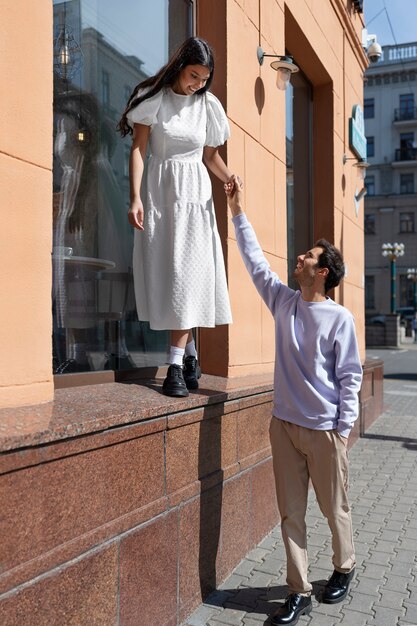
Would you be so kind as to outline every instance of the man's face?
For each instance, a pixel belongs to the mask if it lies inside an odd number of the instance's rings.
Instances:
[[[312,286],[314,282],[317,273],[319,269],[318,262],[319,257],[323,251],[323,248],[319,247],[315,247],[305,253],[297,257],[297,265],[293,272],[293,276],[300,286]]]

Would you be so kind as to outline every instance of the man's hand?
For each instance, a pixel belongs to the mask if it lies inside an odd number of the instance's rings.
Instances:
[[[233,216],[239,215],[244,212],[242,206],[242,196],[243,184],[239,177],[235,175],[232,175],[228,182],[224,184],[225,192],[227,196],[228,205]]]
[[[337,431],[339,437],[345,446],[349,445],[348,444],[348,437],[343,436]]]

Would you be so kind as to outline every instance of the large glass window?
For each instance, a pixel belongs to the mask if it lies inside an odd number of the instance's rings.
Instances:
[[[375,309],[375,276],[366,275],[365,278],[365,309]]]
[[[414,132],[409,132],[405,133],[400,133],[400,160],[412,160],[415,158],[416,154],[414,147]]]
[[[407,173],[405,174],[401,174],[400,177],[400,193],[403,194],[410,194],[414,193],[414,174],[412,173]]]
[[[375,147],[374,136],[368,136],[366,137],[367,141],[367,157],[373,157],[375,154]]]
[[[192,34],[193,3],[189,0],[125,0],[121,6],[113,0],[54,0],[54,155],[53,178],[53,354],[55,373],[83,372],[93,370],[154,367],[165,362],[168,333],[151,331],[148,324],[137,319],[133,288],[132,259],[133,233],[126,216],[129,201],[128,161],[130,141],[116,134],[116,125],[132,88],[161,67],[178,44]]]
[[[375,176],[373,175],[367,175],[364,182],[367,192],[368,196],[375,195]]]
[[[400,102],[399,100],[400,108],[400,119],[413,119],[414,115],[414,93],[409,93],[407,94],[403,94],[399,96]]]
[[[288,261],[288,284],[292,287],[297,289],[298,285],[292,277],[296,262],[297,255],[308,250],[313,243],[312,184],[311,162],[312,142],[312,87],[300,71],[293,75],[286,92],[286,165],[287,187],[287,239]]]
[[[401,212],[400,215],[400,230],[399,228],[400,233],[413,233],[414,231],[414,213],[412,212]]]
[[[374,98],[365,98],[364,101],[364,118],[367,119],[374,118],[375,112],[375,103]]]
[[[375,215],[373,214],[365,214],[365,220],[364,224],[365,228],[365,233],[366,235],[375,234],[376,232],[376,222]]]
[[[406,274],[402,274],[399,276],[400,294],[400,307],[414,307],[414,283],[412,280],[408,279]]]

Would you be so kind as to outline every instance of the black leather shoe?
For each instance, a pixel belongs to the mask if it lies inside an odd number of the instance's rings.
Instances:
[[[284,625],[292,626],[297,624],[300,615],[309,614],[312,609],[312,605],[311,596],[304,596],[294,593],[287,596],[285,603],[271,616],[271,623],[273,626]]]
[[[335,604],[344,600],[349,590],[350,583],[354,575],[355,569],[348,573],[342,573],[335,570],[326,585],[322,595],[322,602],[328,604]]]
[[[175,364],[171,364],[168,369],[167,375],[163,383],[163,393],[168,396],[177,397],[186,397],[189,395],[186,384],[184,380],[182,366]]]
[[[184,363],[184,378],[186,385],[188,389],[198,389],[198,380],[201,376],[201,369],[196,358],[193,356],[186,356]]]

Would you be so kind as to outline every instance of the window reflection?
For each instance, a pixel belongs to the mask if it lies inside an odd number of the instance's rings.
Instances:
[[[297,261],[297,255],[303,253],[311,247],[313,233],[311,174],[311,144],[312,126],[311,120],[312,114],[312,91],[311,86],[301,72],[293,75],[286,92],[286,151],[287,229],[288,281],[288,286],[298,290],[298,284],[292,277]]]
[[[191,3],[186,0],[154,0],[151,4],[145,0],[125,0],[122,11],[112,0],[70,0],[54,2],[54,145],[53,186],[53,315],[54,323],[53,353],[55,374],[105,369],[122,369],[159,365],[166,361],[167,333],[151,331],[147,323],[138,322],[135,308],[131,262],[133,242],[133,233],[126,216],[129,199],[128,165],[130,144],[116,134],[115,127],[133,87],[158,69],[167,59],[172,48],[191,34]]]

